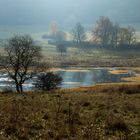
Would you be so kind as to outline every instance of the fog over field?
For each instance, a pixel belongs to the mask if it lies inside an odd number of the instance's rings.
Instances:
[[[100,15],[101,16],[107,16],[113,20],[115,22],[117,22],[122,25],[132,25],[137,29],[139,30],[139,26],[138,22],[140,21],[139,14],[140,16],[140,8],[139,10],[140,1],[138,0],[72,0],[68,1],[64,0],[13,0],[15,1],[7,0],[0,0],[0,37],[8,36],[13,33],[23,32],[25,33],[40,32],[47,31],[49,27],[49,25],[51,21],[55,21],[59,24],[61,28],[69,31],[76,22],[80,22],[84,25],[87,30],[91,30],[92,27],[96,22]]]
[[[108,16],[114,20],[124,24],[129,24],[138,23],[140,20],[139,18],[140,10],[139,8],[140,2],[139,0],[90,0],[72,0],[68,1],[64,0],[14,0],[12,3],[11,0],[1,0],[0,3],[0,24],[14,25],[37,24],[48,24],[51,20],[55,20],[59,23],[63,25],[68,25],[74,23],[78,21],[82,22],[86,24],[91,24],[95,23],[95,22],[99,16]]]

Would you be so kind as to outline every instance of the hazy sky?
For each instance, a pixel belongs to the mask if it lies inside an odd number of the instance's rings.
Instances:
[[[120,23],[124,24],[128,24],[139,23],[140,21],[140,0],[0,0],[0,24],[3,25],[26,25],[24,24],[31,25],[33,24],[38,25],[43,25],[47,24],[51,21],[56,21],[60,24],[65,25],[63,26],[68,26],[79,21],[84,24],[94,24],[96,20],[97,20],[99,16],[108,16],[113,20]]]

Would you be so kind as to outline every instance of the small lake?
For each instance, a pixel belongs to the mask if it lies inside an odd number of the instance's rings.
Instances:
[[[116,69],[114,68],[83,68],[85,69],[79,68],[72,69],[70,68],[66,68],[64,69],[55,71],[55,73],[58,73],[61,77],[62,75],[63,80],[62,84],[60,86],[63,88],[72,88],[84,86],[91,86],[100,83],[113,83],[126,82],[122,80],[122,78],[127,77],[131,77],[135,76],[135,73],[132,72],[123,74],[111,74],[110,71]],[[12,80],[8,78],[8,74],[4,73],[0,73],[0,90],[9,89],[9,88],[14,90],[15,88],[15,86]],[[33,90],[34,86],[33,83],[35,82],[36,78],[35,76],[33,79],[34,80],[28,80],[24,85],[24,90]]]

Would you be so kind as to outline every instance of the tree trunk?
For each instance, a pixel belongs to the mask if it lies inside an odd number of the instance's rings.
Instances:
[[[16,90],[19,94],[20,92],[19,85],[20,84],[16,83]]]
[[[20,85],[20,90],[21,94],[23,92],[23,88],[21,83]]]
[[[23,86],[21,82],[19,86],[20,88],[20,93],[24,92],[23,91]]]
[[[22,83],[21,83],[17,81],[15,81],[16,85],[16,90],[18,93],[22,93],[23,92],[23,88]]]

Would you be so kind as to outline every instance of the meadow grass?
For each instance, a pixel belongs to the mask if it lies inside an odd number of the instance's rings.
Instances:
[[[134,66],[140,66],[140,58],[139,51],[135,50],[131,51],[130,50],[120,51],[115,51],[98,48],[94,49],[81,49],[72,47],[68,47],[67,52],[61,56],[61,54],[56,51],[56,47],[54,46],[50,46],[46,47],[43,47],[43,52],[44,60],[49,61],[47,62],[52,62],[52,64],[55,64],[59,66],[93,66],[98,67],[96,66],[101,66],[108,67],[106,66],[113,67],[117,67]]]
[[[106,139],[115,140],[133,140],[140,139],[140,89],[140,85],[136,85],[132,84],[130,85],[116,84],[112,84],[108,85],[102,85],[89,88],[82,88],[67,90],[58,90],[47,92],[28,92],[23,94],[9,93],[1,93],[0,96],[0,139],[3,140],[43,140],[108,140]],[[131,91],[136,91],[132,93],[128,92],[128,87],[131,87]]]
[[[140,59],[139,50],[126,50],[118,51],[114,50],[114,51],[106,49],[98,48],[91,48],[87,49],[72,47],[68,47],[67,52],[61,56],[62,55],[58,52],[57,51],[56,46],[46,44],[42,46],[42,51],[43,57],[42,61],[44,61],[50,63],[54,66],[92,66],[97,67],[101,66],[106,67],[126,67],[131,66],[135,67],[140,66]],[[4,48],[0,48],[1,55],[2,54],[4,54]]]

